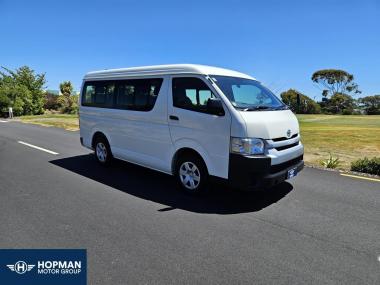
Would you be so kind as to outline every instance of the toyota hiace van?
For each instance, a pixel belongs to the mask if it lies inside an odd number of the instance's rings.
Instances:
[[[84,76],[80,99],[80,138],[82,145],[95,151],[96,160],[103,165],[109,164],[113,158],[119,159],[153,169],[175,176],[179,184],[184,190],[194,193],[201,191],[210,177],[223,179],[235,188],[248,189],[264,189],[296,176],[303,168],[303,146],[300,140],[299,125],[296,117],[286,105],[256,79],[243,73],[221,68],[189,64],[180,64],[117,69],[89,72]]]

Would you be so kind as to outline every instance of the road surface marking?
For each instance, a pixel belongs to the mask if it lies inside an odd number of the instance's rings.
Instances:
[[[1,123],[7,123],[9,121],[4,120],[0,120]]]
[[[349,177],[360,179],[367,180],[371,181],[380,182],[380,179],[373,178],[367,177],[358,176],[354,175],[345,174],[341,173],[340,175],[344,176]]]
[[[32,148],[33,148],[49,153],[54,155],[58,155],[59,153],[43,148],[21,141],[18,141],[18,143],[28,146]]]

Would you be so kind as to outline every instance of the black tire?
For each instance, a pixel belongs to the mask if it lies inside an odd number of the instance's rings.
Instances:
[[[97,136],[94,142],[94,146],[95,156],[98,162],[103,166],[109,166],[111,163],[113,159],[112,153],[107,139],[103,136]]]
[[[208,173],[207,168],[205,164],[201,158],[196,155],[187,154],[180,156],[176,163],[175,171],[175,175],[179,188],[187,193],[194,194],[200,193],[204,191],[208,182]]]

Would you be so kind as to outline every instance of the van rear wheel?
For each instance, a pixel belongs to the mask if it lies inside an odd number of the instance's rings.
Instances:
[[[207,183],[208,179],[208,173],[206,167],[204,163],[201,159],[196,156],[190,155],[185,155],[177,161],[176,168],[175,172],[177,181],[181,189],[188,193],[196,194],[202,191]]]
[[[95,155],[97,160],[101,165],[108,166],[111,162],[113,157],[112,156],[111,150],[108,142],[107,139],[101,136],[100,136],[95,139],[95,145],[94,143],[95,151]]]

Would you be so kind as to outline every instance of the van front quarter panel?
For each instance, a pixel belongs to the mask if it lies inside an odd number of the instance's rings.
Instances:
[[[183,138],[176,141],[174,143],[176,151],[175,153],[182,149],[189,149],[194,151],[199,154],[205,163],[209,174],[218,177],[228,179],[228,162],[229,158],[228,153],[224,152],[226,154],[219,156],[211,153],[198,142],[194,140],[190,139]],[[173,159],[177,158],[173,154]]]

